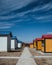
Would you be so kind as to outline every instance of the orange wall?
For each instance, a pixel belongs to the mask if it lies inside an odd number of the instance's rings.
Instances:
[[[37,41],[37,49],[40,50],[41,50],[42,46],[42,41]]]
[[[44,52],[44,47],[42,45],[41,51]]]
[[[45,43],[46,41],[46,52],[52,52],[52,39],[46,39]]]
[[[30,44],[30,48],[33,48],[33,44]]]
[[[36,48],[36,41],[34,41],[34,48]]]

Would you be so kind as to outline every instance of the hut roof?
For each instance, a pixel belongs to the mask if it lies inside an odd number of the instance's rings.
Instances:
[[[52,38],[52,34],[48,34],[46,35],[42,35],[42,38]]]
[[[17,37],[15,36],[13,36],[12,39],[16,39],[17,41]]]
[[[0,31],[0,36],[9,35],[11,35],[12,38],[12,33],[9,31]]]
[[[43,40],[43,38],[36,38],[36,41]]]

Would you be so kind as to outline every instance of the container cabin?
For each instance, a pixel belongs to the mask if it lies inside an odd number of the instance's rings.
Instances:
[[[11,51],[11,41],[12,33],[8,31],[0,31],[0,52],[4,52]]]
[[[42,48],[42,42],[43,38],[36,38],[36,50],[41,50]]]
[[[18,40],[18,46],[17,44],[18,48],[17,46],[18,49],[22,49],[22,41]]]
[[[43,37],[44,39],[42,43],[42,52],[48,53],[52,53],[52,34],[48,34],[46,35],[42,35],[42,39]]]
[[[33,43],[30,43],[30,48],[34,48],[34,47]]]
[[[11,39],[11,50],[15,50],[17,47],[17,40],[16,36],[13,36]]]
[[[33,43],[35,49],[36,47],[36,40],[33,40]]]

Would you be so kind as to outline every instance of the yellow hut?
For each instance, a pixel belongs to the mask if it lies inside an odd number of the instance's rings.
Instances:
[[[52,51],[52,35],[50,34],[46,35],[42,35],[42,38],[44,38],[44,41],[42,43],[42,51],[46,53],[51,53]]]
[[[33,43],[30,43],[30,48],[34,48]]]
[[[42,48],[42,40],[44,39],[40,38],[36,38],[36,48],[37,50],[41,50]]]
[[[36,40],[33,40],[33,43],[35,49],[36,47]]]

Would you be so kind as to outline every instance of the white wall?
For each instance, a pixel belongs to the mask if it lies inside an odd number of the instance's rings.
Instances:
[[[11,49],[15,49],[15,40],[11,40]]]
[[[7,37],[0,37],[0,52],[7,51]]]
[[[23,43],[18,43],[18,48],[21,48],[22,44]]]

